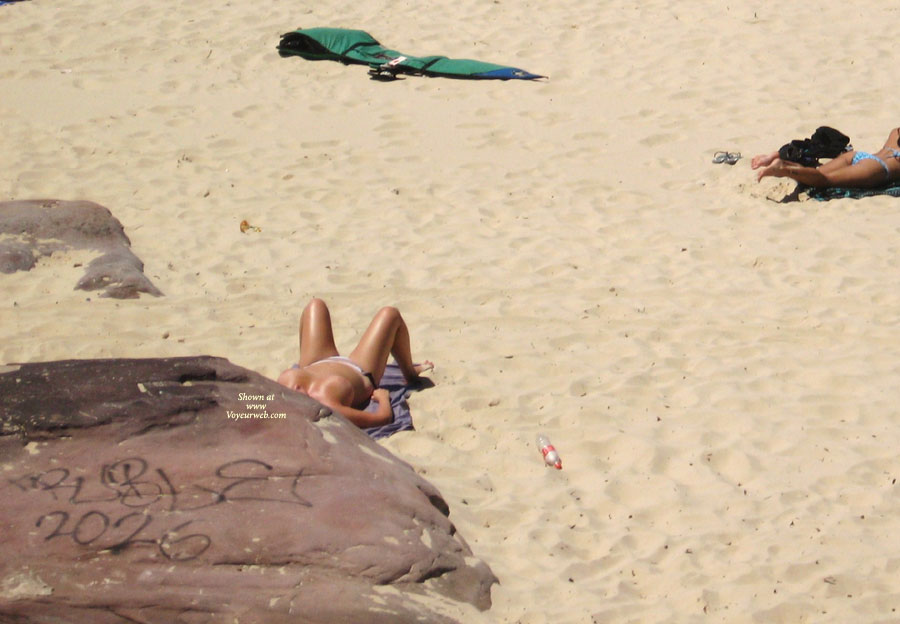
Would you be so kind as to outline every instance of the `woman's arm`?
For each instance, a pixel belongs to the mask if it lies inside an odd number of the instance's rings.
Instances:
[[[847,164],[853,162],[850,158],[851,152],[843,154],[826,165],[819,168],[807,167],[778,159],[758,174],[758,181],[765,177],[787,177],[805,185],[819,188],[830,187],[842,187],[865,188],[875,186],[886,183],[885,171],[881,164],[871,159],[866,159],[855,165]],[[833,169],[827,166],[835,162],[846,163]]]
[[[900,127],[899,127],[891,131],[882,149],[896,149],[900,148]]]
[[[324,405],[339,413],[359,427],[364,428],[389,424],[394,419],[388,391],[384,389],[376,389],[371,397],[378,403],[378,410],[374,413],[356,409],[343,404],[327,392],[319,396],[312,397]]]

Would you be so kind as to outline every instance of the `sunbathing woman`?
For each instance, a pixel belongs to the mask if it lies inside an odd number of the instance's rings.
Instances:
[[[314,298],[305,306],[300,319],[300,358],[298,363],[282,373],[278,379],[279,383],[307,395],[344,416],[359,427],[371,427],[391,423],[392,413],[388,391],[377,387],[384,373],[388,358],[391,354],[408,382],[414,382],[422,371],[433,369],[433,364],[427,361],[421,365],[413,365],[408,328],[398,310],[392,307],[385,307],[378,311],[349,357],[340,356],[334,342],[330,314],[324,301]],[[372,398],[378,403],[377,413],[362,411]]]
[[[758,155],[751,160],[752,169],[764,168],[757,176],[758,181],[765,177],[787,177],[807,186],[818,187],[845,187],[864,188],[881,186],[900,178],[900,127],[891,131],[884,146],[880,151],[873,153],[858,151],[846,152],[818,167],[808,167],[779,159],[777,151],[771,154]]]

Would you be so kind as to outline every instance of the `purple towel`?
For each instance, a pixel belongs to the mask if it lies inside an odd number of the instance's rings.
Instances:
[[[385,425],[363,429],[368,435],[375,439],[387,437],[399,431],[410,430],[414,429],[407,400],[410,392],[410,387],[396,363],[389,363],[386,368],[378,388],[388,389],[393,415],[393,421]],[[375,413],[378,408],[377,401],[371,400],[364,411]]]

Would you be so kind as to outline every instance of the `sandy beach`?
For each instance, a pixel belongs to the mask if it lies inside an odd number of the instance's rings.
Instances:
[[[534,624],[654,622],[900,622],[900,533],[898,391],[900,387],[900,203],[889,197],[779,203],[795,184],[771,178],[757,183],[749,158],[827,125],[839,128],[859,149],[877,149],[897,124],[895,42],[900,9],[884,2],[797,4],[646,1],[532,3],[517,0],[309,5],[272,0],[174,3],[33,0],[0,7],[0,198],[90,200],[106,206],[121,221],[146,274],[166,296],[119,301],[72,289],[90,253],[53,254],[28,273],[0,275],[0,363],[115,357],[220,356],[272,378],[297,357],[297,315],[312,295],[329,301],[339,348],[350,349],[378,307],[395,304],[410,324],[414,356],[435,361],[434,386],[409,399],[416,428],[381,442],[441,490],[460,533],[499,578],[490,612],[444,604],[459,621]],[[359,28],[396,50],[505,63],[550,77],[543,81],[473,81],[415,77],[389,82],[369,81],[364,67],[278,57],[280,34],[313,25]],[[562,456],[563,470],[545,469],[534,441],[538,432],[548,435]],[[735,166],[711,162],[717,149],[743,153]],[[242,219],[260,230],[242,233]]]

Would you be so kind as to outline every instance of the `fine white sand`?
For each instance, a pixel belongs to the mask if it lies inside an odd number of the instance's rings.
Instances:
[[[56,254],[27,274],[0,275],[0,363],[73,358],[219,355],[271,377],[296,358],[298,311],[315,294],[331,305],[339,348],[350,348],[378,306],[396,304],[411,327],[415,355],[436,361],[435,386],[410,399],[417,430],[383,442],[442,490],[461,534],[500,578],[489,613],[461,607],[455,615],[465,622],[888,622],[900,620],[900,541],[898,390],[900,386],[900,203],[893,198],[777,203],[794,185],[754,178],[749,157],[829,124],[850,135],[854,146],[876,150],[898,123],[895,55],[900,11],[889,2],[766,3],[475,0],[306,4],[273,0],[167,2],[36,0],[0,8],[0,198],[89,199],[108,207],[123,224],[148,276],[166,295],[119,302],[72,289],[82,271],[78,254]],[[360,27],[397,50],[506,63],[551,77],[540,83],[409,78],[389,83],[369,81],[364,67],[278,58],[275,47],[282,32],[313,26]],[[564,470],[545,469],[533,440],[546,432],[562,455]],[[745,154],[734,167],[710,162],[720,148]],[[262,230],[241,233],[242,219]]]

